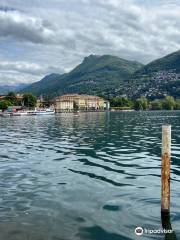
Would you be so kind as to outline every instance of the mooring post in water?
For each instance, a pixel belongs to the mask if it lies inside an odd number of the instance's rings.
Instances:
[[[170,218],[170,180],[171,160],[171,125],[163,125],[162,128],[162,174],[161,178],[162,184],[162,188],[161,210],[161,218],[163,230],[164,229],[169,231],[166,233],[165,234],[165,240],[177,240],[175,232],[172,229]]]
[[[171,125],[163,125],[162,128],[162,161],[161,180],[162,185],[161,188],[161,212],[163,213],[167,213],[167,215],[170,211],[170,176],[171,158]]]

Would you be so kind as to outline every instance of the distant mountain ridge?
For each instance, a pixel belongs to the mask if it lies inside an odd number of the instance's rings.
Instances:
[[[153,61],[146,65],[138,71],[136,72],[142,74],[146,74],[154,72],[156,72],[164,70],[168,71],[169,70],[175,69],[176,71],[176,73],[180,73],[180,50],[176,52],[175,52]]]
[[[21,92],[31,92],[38,96],[42,94],[47,95],[55,96],[67,93],[75,93],[103,95],[107,97],[112,97],[126,95],[132,98],[136,98],[140,96],[145,96],[149,98],[160,98],[166,95],[171,95],[175,97],[180,97],[180,51],[178,51],[144,65],[135,61],[130,61],[117,57],[109,55],[101,55],[103,56],[91,55],[84,58],[83,62],[68,73],[62,74],[51,74],[46,76],[41,80],[21,90]]]
[[[16,92],[20,91],[30,85],[28,84],[22,84],[24,83],[20,84],[8,85],[3,85],[3,84],[1,85],[0,83],[0,94],[2,95],[6,94],[11,91],[15,91]]]
[[[82,63],[80,64],[68,73],[62,75],[58,74],[51,74],[46,76],[40,81],[32,84],[23,90],[22,92],[31,92],[37,95],[45,94],[50,95],[58,95],[66,93],[75,93],[98,94],[108,94],[122,89],[127,82],[126,82],[135,71],[139,69],[144,65],[135,61],[130,61],[119,58],[114,56],[108,55],[99,56],[95,55],[90,55],[89,57],[85,57]]]

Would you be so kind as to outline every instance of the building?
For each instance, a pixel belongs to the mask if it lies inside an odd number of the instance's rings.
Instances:
[[[36,103],[36,107],[39,108],[43,106],[44,105],[44,101],[43,103],[41,99],[37,99]]]
[[[0,95],[0,101],[5,99],[6,97],[6,95]]]
[[[42,95],[38,98],[37,99],[36,104],[36,108],[41,108],[50,107],[54,108],[54,100],[50,99],[52,98],[46,97],[44,98]]]
[[[97,96],[86,95],[72,94],[68,94],[56,98],[55,101],[55,106],[56,112],[66,112],[78,110],[85,111],[91,111],[104,110],[108,108],[106,107],[110,105],[104,100],[104,99]]]
[[[23,95],[21,94],[16,94],[16,98],[20,103],[22,101],[23,97]],[[0,95],[0,101],[3,100],[5,100],[8,95]]]
[[[15,112],[21,110],[23,110],[23,107],[21,106],[10,106],[7,108],[7,112]]]
[[[62,95],[64,96],[56,97],[55,102],[55,108],[56,112],[69,112],[73,111],[74,107],[74,102],[71,96],[67,95]]]

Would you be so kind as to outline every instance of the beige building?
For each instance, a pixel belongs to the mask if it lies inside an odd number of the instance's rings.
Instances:
[[[74,107],[74,105],[73,101],[67,100],[56,99],[56,103],[55,106],[56,112],[66,112],[73,111]]]
[[[38,108],[43,107],[44,106],[44,102],[40,99],[37,99],[36,106]]]
[[[55,108],[56,112],[66,112],[73,111],[74,107],[74,103],[72,99],[69,97],[65,95],[58,97],[56,97],[55,102]]]
[[[106,103],[104,99],[97,96],[86,95],[72,94],[68,94],[56,98],[55,101],[55,106],[56,112],[62,112],[78,110],[85,110],[83,111],[90,110],[104,110],[106,106]]]

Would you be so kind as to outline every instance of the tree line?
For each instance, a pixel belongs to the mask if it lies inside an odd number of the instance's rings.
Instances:
[[[10,106],[21,106],[27,108],[25,107],[32,108],[36,106],[37,98],[31,93],[25,93],[20,100],[16,94],[17,93],[11,92],[10,92],[1,100],[0,101],[0,108],[1,110],[5,110]]]
[[[149,100],[145,97],[141,97],[137,99],[134,100],[123,97],[117,97],[109,99],[111,108],[119,110],[127,109],[142,110],[180,110],[180,99],[176,99],[171,96],[167,96],[163,99],[159,99],[151,101]],[[31,93],[26,93],[20,98],[19,99],[15,92],[10,92],[1,100],[0,101],[0,108],[1,110],[5,110],[10,106],[21,106],[26,108],[32,108],[36,106],[37,98]],[[47,104],[49,104],[50,100],[48,97],[46,100]]]
[[[144,110],[180,110],[180,99],[175,99],[171,96],[167,96],[164,98],[151,101],[149,100],[145,97],[141,97],[137,99],[134,100],[126,98],[120,97],[118,97],[110,99],[110,104],[111,108],[122,110],[125,109]]]

